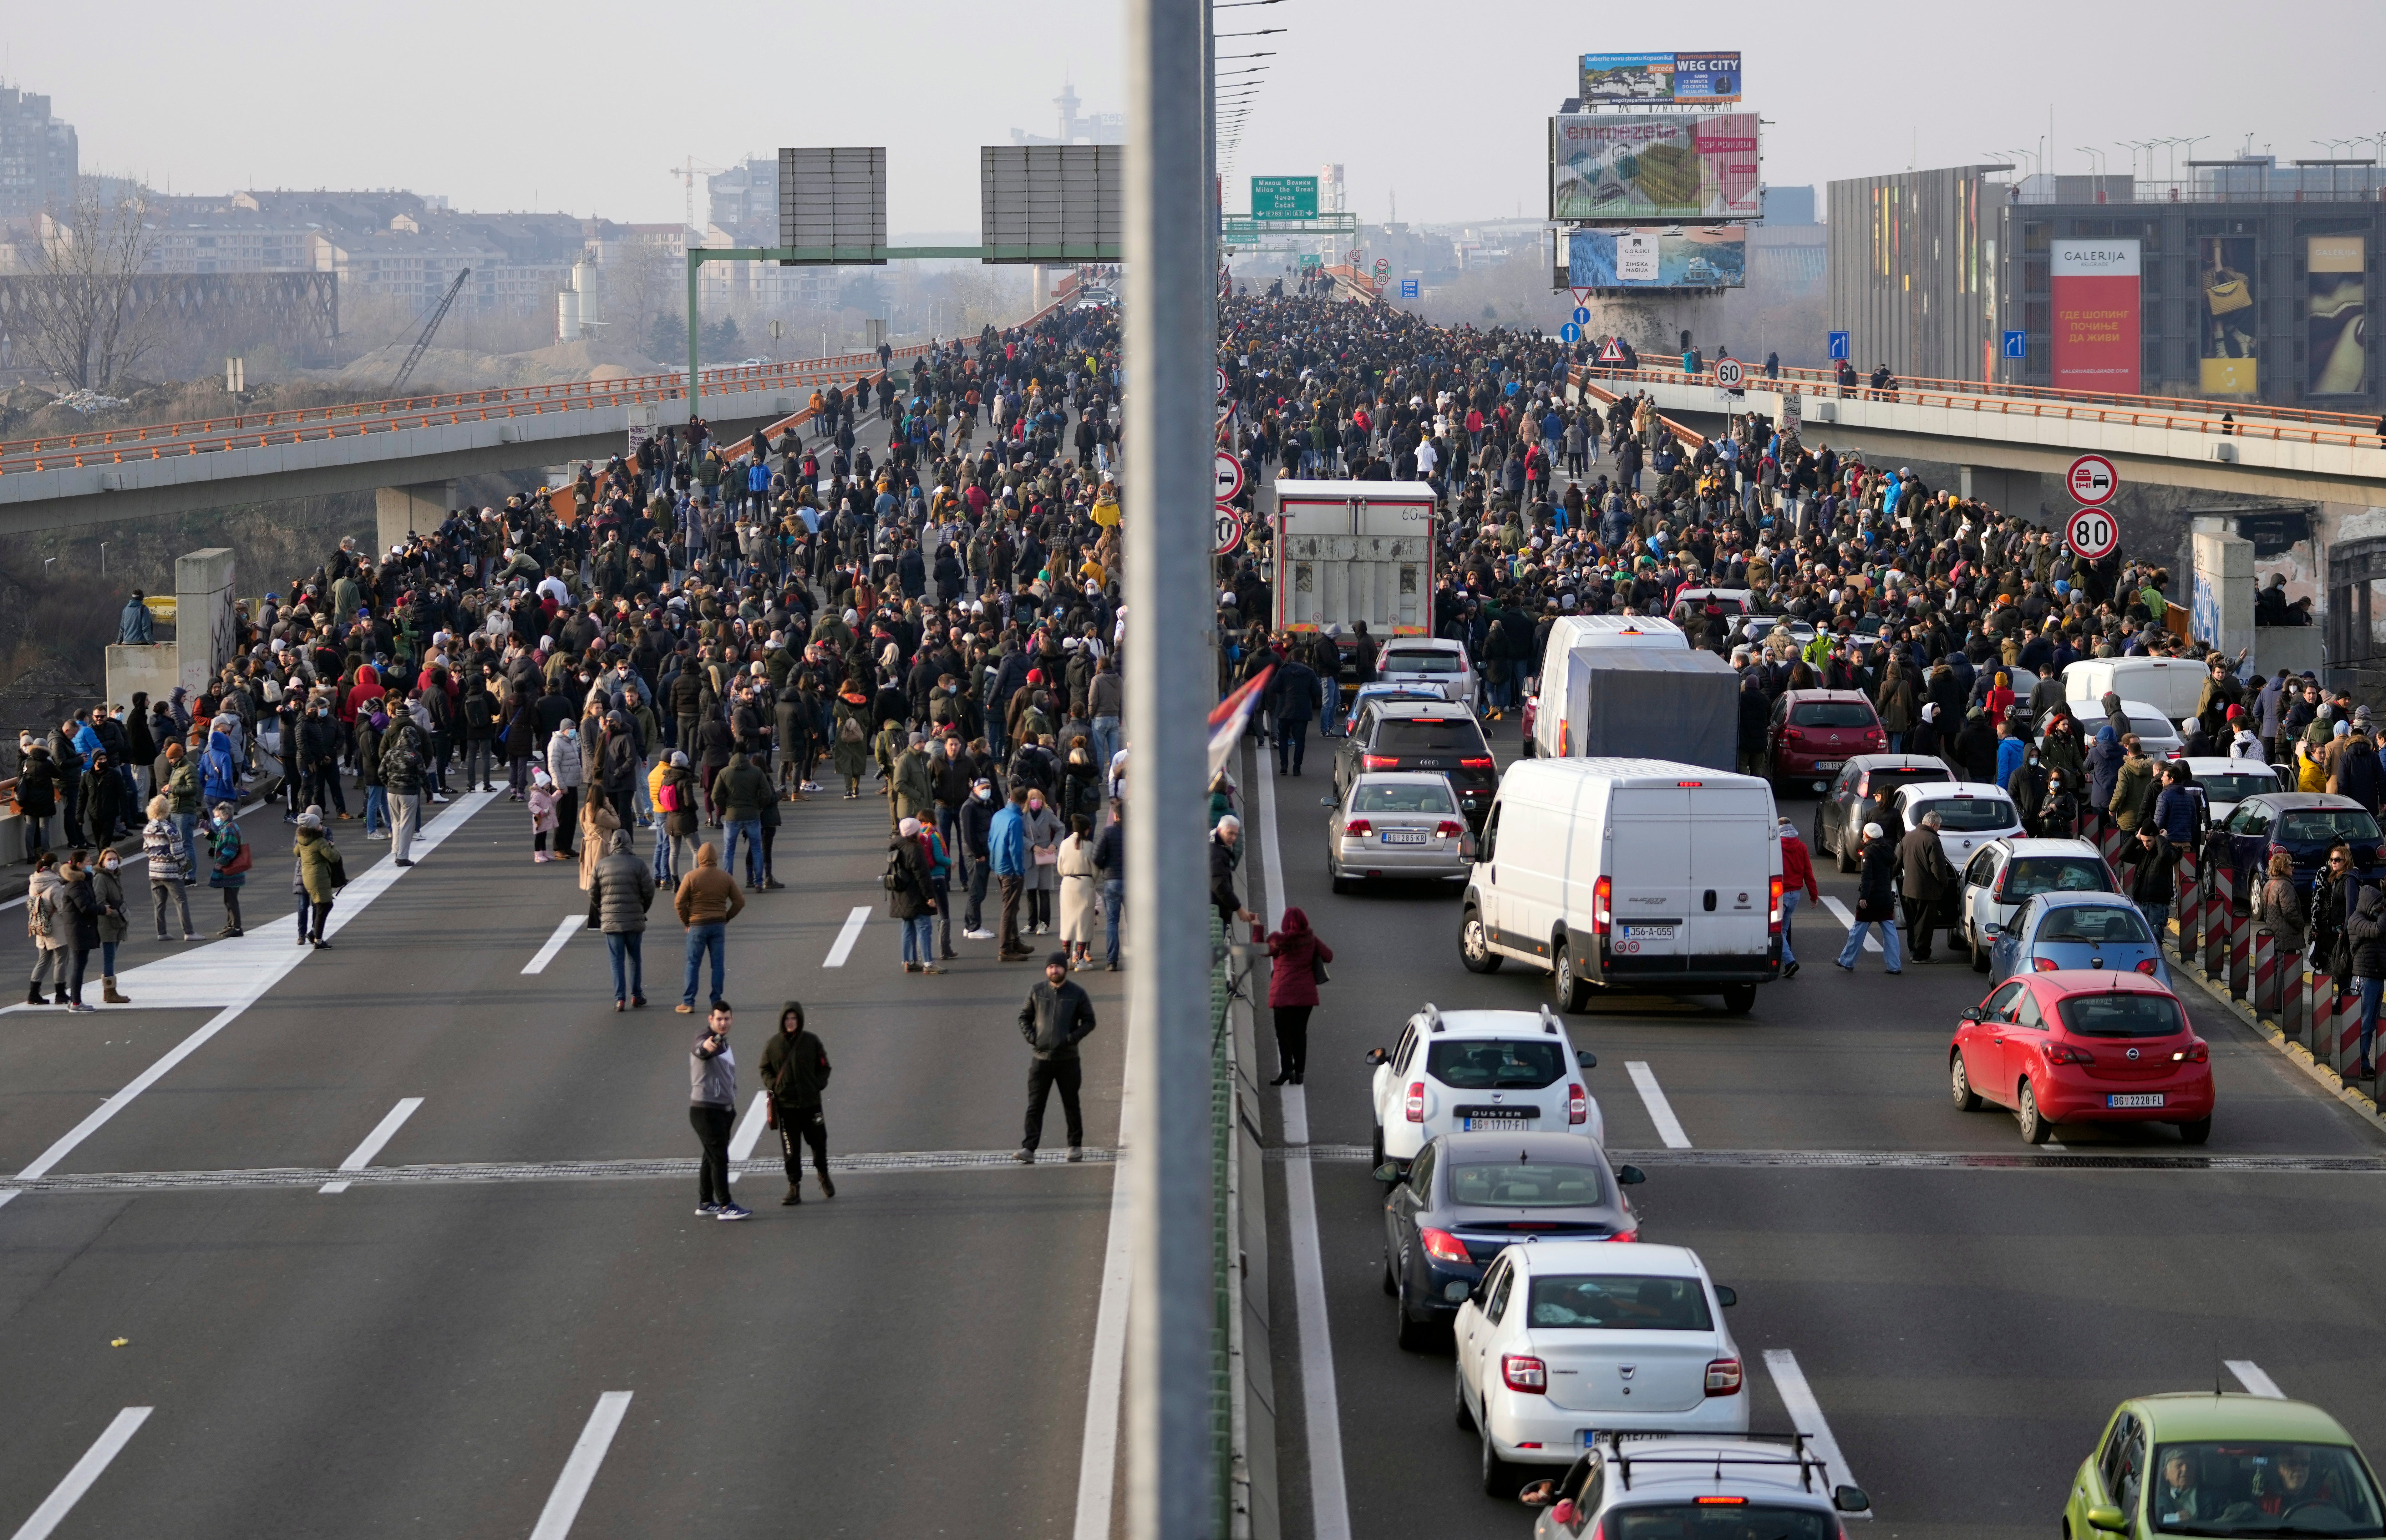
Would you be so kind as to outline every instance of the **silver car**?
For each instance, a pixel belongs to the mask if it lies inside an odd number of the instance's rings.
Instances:
[[[1960,930],[1976,971],[1989,970],[1993,939],[2024,903],[2041,893],[2118,892],[2117,880],[2092,844],[2082,839],[1997,838],[1977,851],[1963,871]]]
[[[1478,706],[1476,681],[1465,645],[1453,640],[1413,636],[1398,638],[1384,645],[1375,661],[1375,680],[1438,691],[1442,698],[1475,710]]]
[[[1471,872],[1476,843],[1448,776],[1438,772],[1376,771],[1359,774],[1329,819],[1326,865],[1335,893],[1349,893],[1355,883],[1365,880],[1443,880],[1463,883]]]

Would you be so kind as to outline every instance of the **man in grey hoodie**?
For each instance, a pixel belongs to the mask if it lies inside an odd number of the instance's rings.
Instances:
[[[735,1060],[728,1040],[734,1012],[725,1002],[714,1000],[706,1027],[695,1041],[690,1053],[691,1096],[690,1120],[702,1146],[697,1214],[727,1221],[749,1219],[750,1211],[735,1203],[730,1191],[728,1146],[737,1108]]]

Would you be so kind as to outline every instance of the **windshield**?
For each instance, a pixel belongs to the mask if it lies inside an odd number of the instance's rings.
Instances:
[[[1944,765],[1927,767],[1900,767],[1872,770],[1865,773],[1864,795],[1885,800],[1897,787],[1915,783],[1946,782],[1952,779]]]
[[[2143,740],[2161,740],[2175,739],[2178,735],[2175,724],[2164,719],[2130,716],[2129,720],[2130,731]]]
[[[2117,903],[2111,905],[2068,905],[2050,910],[2039,926],[2036,941],[2103,944],[2150,944],[2153,936],[2137,908]]]
[[[2178,1001],[2164,995],[2117,991],[2074,995],[2061,1001],[2057,1009],[2066,1029],[2078,1036],[2108,1038],[2148,1038],[2172,1035],[2186,1030]]]
[[[1372,747],[1394,754],[1488,753],[1479,730],[1469,718],[1396,719],[1380,722]]]
[[[2095,857],[2032,857],[2013,860],[2003,886],[2004,902],[2018,903],[2041,893],[2116,891],[2102,861]]]
[[[1440,1040],[1430,1045],[1426,1071],[1443,1085],[1457,1090],[1495,1089],[1539,1089],[1558,1080],[1565,1068],[1559,1043],[1555,1040]]]
[[[1629,1331],[1709,1331],[1714,1327],[1702,1283],[1696,1278],[1629,1276],[1551,1276],[1532,1279],[1528,1323],[1531,1328],[1568,1328]]]
[[[2283,812],[2271,834],[2273,841],[2330,841],[2341,837],[2357,844],[2375,845],[2380,837],[2378,824],[2368,812],[2357,809],[2304,809]]]
[[[1538,1162],[1464,1164],[1451,1170],[1450,1197],[1454,1204],[1539,1208],[1596,1206],[1607,1201],[1598,1168],[1592,1166]]]
[[[2345,1446],[2232,1442],[2165,1444],[2158,1446],[2147,1493],[2146,1515],[2152,1527],[2160,1532],[2195,1535],[2380,1536],[2382,1531],[2379,1496],[2361,1460]]]
[[[1351,809],[1358,812],[1450,813],[1455,809],[1446,786],[1430,783],[1363,783],[1358,787]]]
[[[1867,705],[1858,702],[1809,702],[1792,706],[1789,718],[1789,724],[1803,728],[1865,728],[1875,725],[1876,716]]]
[[[1390,651],[1386,656],[1382,670],[1392,673],[1419,674],[1454,674],[1460,671],[1458,656],[1453,653],[1436,651]]]
[[[1996,797],[1966,797],[1924,800],[1916,803],[1910,811],[1910,822],[1917,827],[1927,816],[1935,812],[1942,819],[1942,832],[1976,832],[2010,828],[2016,822],[2011,803]]]
[[[1829,1540],[1839,1530],[1833,1516],[1819,1509],[1739,1502],[1726,1504],[1671,1504],[1614,1508],[1602,1516],[1601,1528],[1619,1540]]]
[[[2234,803],[2248,796],[2276,792],[2279,788],[2276,775],[2266,771],[2253,774],[2219,774],[2199,775],[2196,781],[2205,789],[2208,799],[2216,803]]]

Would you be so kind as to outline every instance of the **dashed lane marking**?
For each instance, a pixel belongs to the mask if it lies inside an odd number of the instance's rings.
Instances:
[[[609,1391],[600,1395],[532,1532],[531,1540],[566,1540],[634,1396],[630,1391]]]
[[[585,917],[577,915],[564,917],[548,938],[521,971],[525,975],[541,974],[567,943],[574,933],[586,927]]]
[[[2224,1359],[2225,1365],[2249,1393],[2260,1397],[2286,1400],[2285,1394],[2273,1379],[2254,1361],[2247,1359]]]
[[[857,906],[851,908],[823,965],[826,968],[839,968],[845,965],[872,913],[871,906]]]
[[[1856,1484],[1843,1455],[1793,1353],[1786,1349],[1765,1349],[1764,1360],[1795,1430],[1804,1435],[1807,1446],[1824,1459],[1830,1484]],[[1871,1517],[1868,1509],[1862,1517]]]
[[[1649,1065],[1643,1061],[1627,1061],[1626,1070],[1663,1143],[1671,1150],[1689,1149],[1691,1143]]]
[[[337,1168],[343,1174],[362,1171],[424,1101],[422,1097],[408,1097],[400,1100]],[[325,1183],[318,1191],[329,1196],[346,1191],[351,1183],[347,1179]]]
[[[122,1409],[36,1510],[16,1531],[12,1540],[46,1540],[147,1420],[154,1409],[147,1407],[129,1407]]]

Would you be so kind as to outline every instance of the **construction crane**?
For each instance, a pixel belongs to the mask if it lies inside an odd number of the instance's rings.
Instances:
[[[685,228],[691,231],[698,230],[694,221],[694,194],[697,179],[700,175],[710,173],[725,173],[730,168],[697,162],[691,156],[684,158],[684,167],[670,168],[668,174],[683,182],[684,199],[684,219]]]
[[[388,388],[389,394],[395,395],[401,390],[416,368],[458,294],[471,275],[471,269],[468,267],[459,270],[429,319],[425,327],[411,347]]]

